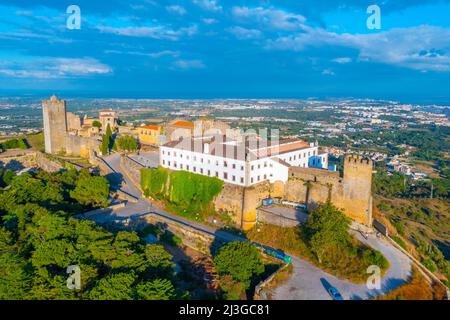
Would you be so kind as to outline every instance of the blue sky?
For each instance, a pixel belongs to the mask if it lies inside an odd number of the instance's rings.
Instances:
[[[0,91],[27,94],[34,92],[116,97],[180,98],[245,97],[361,97],[450,103],[450,0],[387,0],[311,1],[289,0],[279,1],[209,0],[160,1],[152,0],[112,0],[108,1],[66,0],[0,0]],[[66,8],[72,4],[80,6],[82,21],[80,30],[66,29]],[[366,27],[367,7],[376,3],[381,9],[381,30],[370,30]]]

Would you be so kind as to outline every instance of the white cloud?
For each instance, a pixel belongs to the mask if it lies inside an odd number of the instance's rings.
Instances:
[[[107,74],[112,73],[112,69],[106,65],[93,58],[86,57],[84,58],[63,58],[41,57],[22,57],[13,59],[0,63],[0,74],[20,78],[39,78],[43,79],[58,78],[65,78],[75,76],[85,76]]]
[[[181,16],[185,15],[187,12],[185,8],[179,5],[169,5],[171,6],[166,6],[166,10],[171,13],[177,14]]]
[[[334,76],[335,74],[335,72],[334,71],[329,69],[326,69],[322,71],[322,75],[327,75]]]
[[[144,56],[154,58],[158,58],[166,56],[177,57],[180,55],[180,51],[165,50],[156,52],[146,53],[148,52],[130,51],[110,50],[105,50],[104,53],[109,54],[125,54],[139,56]]]
[[[164,26],[144,27],[126,27],[118,28],[114,27],[102,26],[97,27],[97,29],[104,33],[110,33],[125,36],[136,37],[151,38],[161,40],[167,40],[176,41],[183,37],[195,35],[198,31],[198,27],[194,25],[189,27],[185,27],[175,30]]]
[[[341,64],[346,64],[352,62],[352,59],[348,57],[339,57],[341,58],[336,58],[331,61]]]
[[[369,34],[338,34],[319,28],[304,27],[304,32],[295,35],[282,37],[267,42],[266,48],[271,49],[284,50],[301,51],[308,47],[333,46],[340,46],[359,50],[359,61],[365,61],[388,64],[421,71],[437,71],[450,72],[450,28],[423,25],[421,26],[406,28],[397,28],[382,32]]]
[[[284,30],[296,30],[301,29],[303,24],[306,20],[305,16],[284,11],[279,9],[258,7],[253,8],[245,7],[232,7],[232,13],[234,17],[242,21],[245,21],[255,23],[255,22],[275,29]]]
[[[200,60],[178,60],[173,63],[173,68],[176,69],[186,70],[193,69],[202,69],[206,67],[202,61]]]
[[[223,8],[222,7],[216,0],[193,0],[193,3],[197,5],[206,10],[211,11],[222,11]]]
[[[242,40],[255,39],[260,38],[262,34],[261,31],[254,29],[249,29],[237,26],[229,28],[225,30],[230,33],[231,33],[237,38]]]
[[[213,18],[205,18],[201,20],[206,24],[210,25],[218,22],[217,21],[217,20]]]

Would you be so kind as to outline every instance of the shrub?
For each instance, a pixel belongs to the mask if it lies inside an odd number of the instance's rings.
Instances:
[[[11,149],[28,149],[29,146],[28,145],[24,139],[10,139],[12,140],[8,140],[0,144],[0,149],[6,150]]]
[[[264,272],[264,265],[261,259],[261,255],[255,246],[249,242],[233,241],[220,248],[214,260],[217,271],[220,276],[224,276],[229,275],[236,281],[240,282],[245,290],[250,287],[252,279],[260,275]]]
[[[171,171],[165,168],[160,167],[156,169],[141,169],[141,186],[146,196],[150,196],[156,199],[165,200],[169,202],[175,210],[180,212],[187,211],[193,213],[202,213],[213,209],[211,205],[213,200],[220,192],[223,185],[223,181],[215,177],[210,177],[192,173],[185,171]]]
[[[138,150],[138,144],[134,137],[133,137],[129,135],[124,135],[126,136],[122,136],[115,140],[115,144],[116,144],[119,150],[121,150],[129,152],[133,152]]]

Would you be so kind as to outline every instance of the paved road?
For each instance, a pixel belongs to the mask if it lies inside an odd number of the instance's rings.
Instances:
[[[330,285],[338,289],[344,298],[353,300],[368,299],[390,291],[407,281],[411,271],[411,262],[408,257],[394,247],[385,239],[371,236],[366,240],[358,233],[353,233],[357,238],[369,246],[382,252],[383,254],[390,263],[390,267],[383,277],[380,290],[369,290],[365,284],[355,284],[345,280],[339,279],[323,271],[305,260],[293,258],[293,273],[290,279],[272,292],[272,299],[277,300],[329,300],[331,299],[326,290]]]
[[[369,246],[382,252],[389,261],[391,265],[382,280],[381,290],[368,290],[365,284],[355,284],[346,280],[338,279],[313,265],[305,260],[294,257],[292,260],[294,271],[290,279],[272,292],[272,299],[279,300],[329,300],[330,298],[325,288],[330,285],[338,289],[345,299],[367,299],[388,292],[406,281],[411,271],[411,262],[406,256],[384,239],[379,239],[374,236],[365,239],[358,233],[353,234]],[[218,231],[211,227],[171,214],[153,206],[149,201],[142,197],[141,193],[126,176],[120,173],[120,154],[114,154],[104,159],[113,171],[108,175],[114,185],[122,184],[121,190],[133,195],[139,199],[137,203],[128,205],[123,208],[109,214],[102,214],[91,219],[98,222],[126,219],[152,213],[160,215],[217,237],[226,241],[236,240],[249,241],[241,237],[224,231]]]
[[[145,167],[152,168],[157,168],[159,165],[159,153],[157,152],[142,152],[138,155],[133,154],[129,156],[131,158]]]
[[[143,197],[139,189],[128,179],[126,175],[120,173],[120,154],[113,154],[104,158],[111,171],[107,176],[113,188],[119,189],[139,199],[136,203],[128,203],[126,207],[108,213],[104,213],[88,218],[99,223],[103,223],[116,220],[117,221],[140,217],[149,214],[156,214],[180,223],[203,232],[217,237],[223,240],[228,241],[239,240],[246,241],[246,239],[233,234],[210,227],[205,225],[167,212],[157,207],[152,206],[151,202]]]

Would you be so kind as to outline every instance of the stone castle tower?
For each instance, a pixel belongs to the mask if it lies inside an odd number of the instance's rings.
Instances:
[[[371,191],[373,164],[371,160],[363,158],[359,156],[352,155],[346,157],[344,161],[343,184],[343,201],[345,205],[346,211],[350,218],[361,223],[370,225],[372,220],[372,198]]]
[[[65,151],[66,147],[67,117],[66,119],[66,100],[59,100],[54,94],[49,100],[45,100],[42,102],[43,112],[44,131],[45,141],[45,152],[53,154]]]

